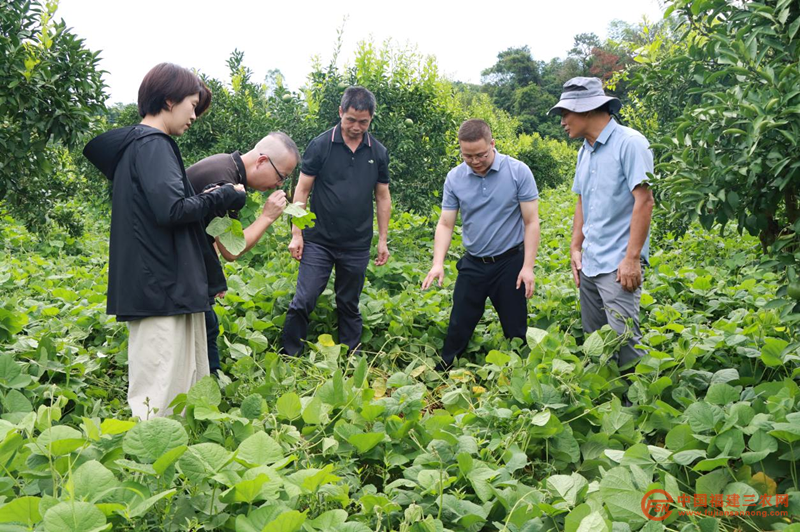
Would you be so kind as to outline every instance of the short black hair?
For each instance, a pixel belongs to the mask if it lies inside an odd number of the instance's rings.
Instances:
[[[362,111],[367,110],[372,117],[374,115],[376,104],[376,100],[372,92],[365,88],[360,86],[351,86],[346,89],[341,101],[341,108],[344,113],[351,108],[357,111]]]
[[[161,63],[152,68],[145,76],[139,88],[138,95],[138,113],[143,118],[147,115],[157,115],[163,110],[169,110],[168,100],[174,103],[178,103],[188,96],[199,93],[199,102],[195,109],[195,113],[197,117],[203,114],[210,106],[212,95],[210,90],[200,78],[190,70],[171,63]]]
[[[491,128],[488,123],[480,119],[471,119],[462,123],[458,131],[458,140],[466,142],[475,142],[484,138],[487,142],[491,142],[492,138]]]

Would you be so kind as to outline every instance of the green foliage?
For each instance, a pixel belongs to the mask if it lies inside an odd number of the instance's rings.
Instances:
[[[539,188],[555,188],[565,183],[571,183],[575,171],[576,151],[566,142],[549,138],[542,138],[537,132],[532,135],[521,134],[518,139],[518,149],[516,157],[531,168]]]
[[[206,232],[211,236],[215,238],[219,238],[221,244],[233,255],[240,255],[246,248],[246,243],[241,222],[226,216],[224,217],[218,217],[213,219],[206,228]]]
[[[586,337],[580,327],[576,295],[565,257],[574,197],[564,188],[543,192],[541,210],[544,224],[527,340],[506,341],[494,310],[488,309],[457,368],[445,375],[432,370],[447,328],[460,234],[446,261],[445,287],[418,292],[431,255],[433,219],[400,212],[391,220],[392,260],[384,267],[369,266],[361,306],[364,324],[361,354],[349,355],[335,340],[334,291],[323,291],[313,317],[307,349],[300,358],[278,356],[281,326],[294,287],[297,265],[284,250],[289,224],[276,224],[250,253],[225,267],[231,290],[216,307],[223,331],[221,350],[224,375],[204,378],[175,402],[186,414],[140,422],[127,420],[125,326],[105,317],[105,223],[100,216],[80,243],[85,255],[64,255],[59,247],[44,242],[25,251],[0,248],[0,288],[11,323],[0,340],[0,498],[0,523],[65,531],[110,526],[115,530],[187,530],[201,523],[216,530],[476,530],[480,528],[562,530],[649,529],[641,512],[641,496],[654,487],[680,494],[789,495],[789,518],[797,520],[797,444],[800,439],[800,340],[775,309],[764,308],[780,281],[777,275],[759,268],[758,240],[751,237],[720,237],[693,225],[682,241],[655,242],[642,300],[645,358],[624,378],[609,358],[622,339],[607,328]],[[716,528],[766,530],[787,522],[778,516],[709,518]],[[1,234],[19,235],[12,219],[0,221]],[[669,528],[693,527],[690,517],[675,518]],[[787,510],[773,498],[757,510]],[[618,397],[625,391],[634,407],[623,407]]]
[[[800,9],[795,2],[786,0],[767,3],[745,2],[741,5],[723,0],[676,0],[669,8],[681,22],[682,37],[679,43],[654,43],[640,59],[643,65],[633,82],[641,100],[648,108],[658,110],[659,119],[670,124],[664,128],[665,136],[658,148],[661,198],[666,203],[677,231],[684,230],[689,222],[696,220],[709,229],[716,224],[735,224],[740,234],[744,232],[759,236],[764,251],[774,252],[774,267],[787,268],[790,283],[797,278],[800,260],[800,168],[796,156],[800,134],[800,100],[795,89],[800,83],[798,60],[800,56]],[[687,100],[674,97],[687,93]]]
[[[440,75],[436,62],[432,57],[424,57],[411,49],[404,49],[388,43],[380,47],[371,42],[361,42],[358,47],[351,67],[341,70],[336,67],[337,53],[333,57],[328,67],[324,69],[318,62],[314,67],[305,90],[309,114],[316,116],[320,131],[338,122],[338,107],[345,89],[351,85],[361,85],[372,91],[376,98],[377,106],[371,129],[372,133],[387,147],[389,153],[393,203],[400,208],[428,212],[431,205],[436,205],[447,173],[451,167],[458,163],[456,147],[456,133],[463,115],[455,97],[451,84]]]
[[[60,224],[76,234],[80,232],[78,217],[64,207],[81,187],[65,158],[65,148],[77,147],[90,133],[97,116],[103,112],[105,96],[97,54],[86,49],[83,40],[75,36],[63,21],[52,19],[58,2],[4,1],[0,2],[0,49],[4,58],[0,66],[0,145],[4,154],[0,164],[0,198],[4,207],[38,231],[46,230],[54,223]]]

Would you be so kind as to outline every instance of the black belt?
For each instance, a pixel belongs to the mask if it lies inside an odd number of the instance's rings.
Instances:
[[[507,257],[512,256],[516,254],[522,250],[523,244],[521,243],[496,256],[491,256],[479,257],[469,254],[468,254],[472,259],[476,260],[485,264],[492,263]]]

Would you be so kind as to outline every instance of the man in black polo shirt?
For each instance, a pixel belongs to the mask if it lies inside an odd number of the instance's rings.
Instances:
[[[286,179],[294,170],[301,158],[295,142],[283,132],[272,132],[257,143],[255,147],[243,155],[238,150],[230,154],[219,154],[210,156],[189,167],[186,172],[194,190],[199,193],[210,185],[228,183],[239,184],[262,192],[280,187]],[[267,199],[261,213],[252,224],[243,230],[246,243],[246,249],[237,255],[231,253],[216,238],[215,245],[224,258],[229,261],[236,260],[254,246],[273,222],[280,217],[287,203],[286,194],[283,190],[275,190]],[[219,334],[219,323],[213,308],[206,312],[206,324],[210,371],[215,374],[220,368],[220,364],[217,341]],[[238,210],[226,213],[233,218],[238,218]]]
[[[295,227],[289,248],[293,257],[300,262],[296,293],[287,313],[283,331],[283,346],[286,353],[294,356],[300,352],[307,334],[309,317],[335,266],[336,271],[335,282],[336,301],[339,320],[339,342],[354,350],[360,342],[362,327],[359,302],[369,258],[373,231],[373,194],[376,202],[379,236],[375,266],[385,265],[389,256],[387,237],[391,209],[387,149],[367,132],[376,108],[373,93],[362,87],[350,87],[344,93],[339,110],[341,121],[334,127],[312,140],[303,156],[300,176],[293,201],[305,203],[311,192],[310,210],[316,214],[315,227],[301,231]]]

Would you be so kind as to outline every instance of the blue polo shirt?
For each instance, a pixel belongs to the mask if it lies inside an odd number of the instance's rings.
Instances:
[[[578,154],[575,177],[572,190],[582,197],[584,243],[582,247],[582,272],[589,277],[616,271],[625,256],[629,240],[634,201],[633,190],[639,184],[649,181],[648,173],[653,174],[653,154],[645,137],[635,130],[618,124],[612,118],[592,147],[586,139]],[[641,253],[642,258],[647,264],[649,255],[649,233]]]
[[[512,157],[500,154],[495,150],[494,162],[484,178],[478,175],[464,162],[449,172],[444,185],[442,210],[461,210],[463,243],[468,253],[476,257],[496,256],[523,242],[524,232],[524,224],[519,203],[538,199],[538,190],[532,173],[528,166]]]

